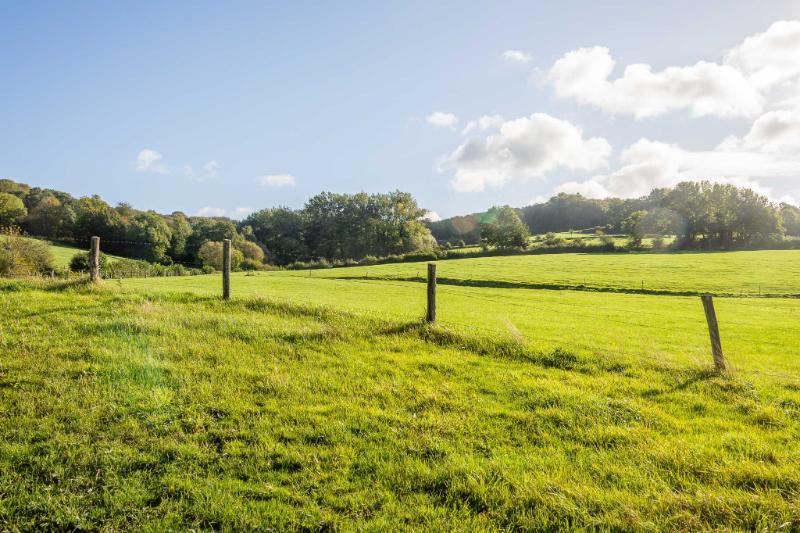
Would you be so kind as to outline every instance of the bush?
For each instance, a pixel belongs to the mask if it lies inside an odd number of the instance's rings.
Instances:
[[[369,255],[359,260],[358,264],[362,266],[367,266],[374,265],[378,263],[378,258],[374,256],[370,255]]]
[[[215,271],[214,267],[210,265],[203,265],[199,271],[203,274],[213,274]]]
[[[564,246],[565,242],[564,238],[555,234],[555,233],[550,232],[545,235],[544,241],[544,245],[553,247],[558,246]]]
[[[70,262],[70,270],[73,272],[87,272],[91,270],[90,261],[90,256],[89,252],[79,252],[73,256]],[[105,271],[108,266],[108,258],[104,253],[100,252],[99,257],[99,263],[101,271]]]
[[[37,240],[24,238],[14,232],[4,236],[0,242],[0,276],[21,276],[38,274],[48,272],[54,269],[52,254],[49,247],[46,243]]]
[[[662,237],[657,237],[653,239],[652,244],[652,248],[655,249],[659,249],[664,247],[665,241]]]
[[[256,271],[262,269],[263,265],[260,261],[249,258],[245,258],[240,265],[240,269],[244,271]]]
[[[216,241],[206,241],[200,248],[198,252],[198,257],[204,266],[211,266],[217,270],[222,270],[223,256],[223,243]],[[231,269],[235,271],[244,259],[242,252],[233,248],[231,251]]]

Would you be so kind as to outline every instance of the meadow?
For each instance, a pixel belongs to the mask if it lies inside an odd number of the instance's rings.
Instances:
[[[464,285],[510,287],[580,288],[628,291],[657,291],[680,294],[705,292],[728,295],[775,295],[790,296],[800,294],[800,250],[760,250],[731,252],[629,253],[581,253],[499,256],[470,259],[453,259],[439,262],[439,277],[442,281]],[[396,263],[382,265],[316,270],[311,275],[315,277],[342,278],[379,278],[389,280],[421,279],[427,274],[423,263]],[[277,275],[294,276],[307,276],[309,272],[287,271]]]
[[[277,529],[302,530],[339,529],[487,530],[593,528],[632,530],[747,530],[800,528],[800,381],[798,377],[800,299],[789,297],[715,297],[725,354],[734,369],[728,375],[714,373],[700,298],[680,293],[707,290],[733,295],[769,272],[771,293],[796,294],[796,252],[745,252],[724,254],[567,254],[440,261],[439,275],[454,282],[439,285],[439,319],[435,325],[422,324],[425,302],[424,263],[232,275],[233,300],[220,300],[221,275],[104,281],[98,288],[76,282],[0,281],[0,509],[0,529]],[[646,271],[658,275],[664,294],[544,289],[542,283],[580,284],[579,269],[605,273],[611,287],[628,288]],[[715,276],[701,270],[711,261],[719,267]]]

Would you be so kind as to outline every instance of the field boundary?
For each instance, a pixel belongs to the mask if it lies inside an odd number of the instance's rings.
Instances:
[[[750,293],[720,292],[692,290],[679,290],[614,287],[596,286],[580,284],[538,283],[490,280],[437,277],[437,284],[482,288],[523,289],[536,290],[552,290],[556,291],[565,290],[611,293],[638,294],[660,296],[701,296],[705,294],[711,294],[717,297],[734,298],[786,298],[795,299],[800,298],[800,293],[766,293],[754,294]],[[325,279],[352,281],[363,281],[368,280],[426,283],[426,278],[419,276],[363,276],[339,276],[325,277]]]

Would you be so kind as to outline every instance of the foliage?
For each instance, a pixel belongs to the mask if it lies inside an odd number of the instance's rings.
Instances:
[[[69,269],[73,272],[89,272],[92,267],[90,264],[90,252],[78,252],[72,258],[69,265]],[[108,268],[109,262],[108,256],[104,253],[100,252],[98,260],[101,272],[104,272]]]
[[[126,255],[142,258],[154,262],[163,262],[167,257],[167,253],[172,243],[172,232],[166,221],[155,212],[150,211],[143,213],[136,213],[129,218],[127,233],[131,240],[148,244],[144,245],[134,245],[135,249]]]
[[[780,206],[780,211],[782,218],[784,227],[786,231],[787,235],[796,236],[800,236],[800,207],[792,205],[783,202]]]
[[[15,225],[20,219],[26,215],[27,211],[22,200],[15,195],[3,192],[0,192],[0,227],[9,227]]]
[[[223,266],[223,252],[224,248],[222,242],[214,241],[207,241],[199,248],[198,257],[204,266],[210,266],[217,270],[222,270]],[[242,252],[232,247],[231,252],[231,270],[237,269],[244,259]]]
[[[262,264],[265,257],[264,252],[260,246],[253,242],[249,241],[241,241],[236,244],[236,249],[242,252],[244,258],[258,264]]]
[[[7,232],[0,237],[0,276],[7,277],[26,276],[48,272],[54,269],[53,257],[47,244],[39,241],[21,237],[15,230]]]
[[[527,246],[530,235],[528,229],[522,221],[516,211],[509,206],[491,208],[489,212],[489,219],[481,225],[481,237],[482,241],[489,245],[502,249],[523,249]]]

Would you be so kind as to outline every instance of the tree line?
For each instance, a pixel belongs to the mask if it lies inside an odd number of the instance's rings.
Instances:
[[[263,209],[238,222],[225,217],[188,216],[178,210],[168,215],[134,209],[130,204],[120,203],[113,207],[97,195],[77,198],[58,190],[36,187],[6,179],[0,179],[0,227],[18,227],[25,233],[54,240],[70,240],[86,246],[93,235],[101,237],[104,252],[168,265],[177,264],[220,267],[223,239],[232,239],[234,267],[249,269],[261,268],[265,263],[284,265],[299,261],[342,260],[431,250],[436,244],[422,218],[425,213],[410,194],[398,191],[385,194],[337,194],[325,192],[311,198],[302,209],[294,210],[283,207]]]
[[[499,213],[504,211],[506,234],[514,234],[513,238],[506,235],[505,242],[509,244],[515,238],[518,243],[526,232],[537,234],[580,230],[629,235],[634,245],[646,235],[673,235],[677,237],[676,245],[681,248],[726,248],[775,244],[786,236],[800,237],[800,208],[786,203],[775,204],[750,189],[706,181],[678,183],[675,187],[655,189],[645,197],[630,199],[611,198],[603,199],[591,199],[578,194],[561,193],[545,202],[514,210],[525,231],[505,208],[495,207],[486,212],[452,218],[430,224],[432,233],[439,243],[453,245],[486,243],[501,246],[493,234]]]

